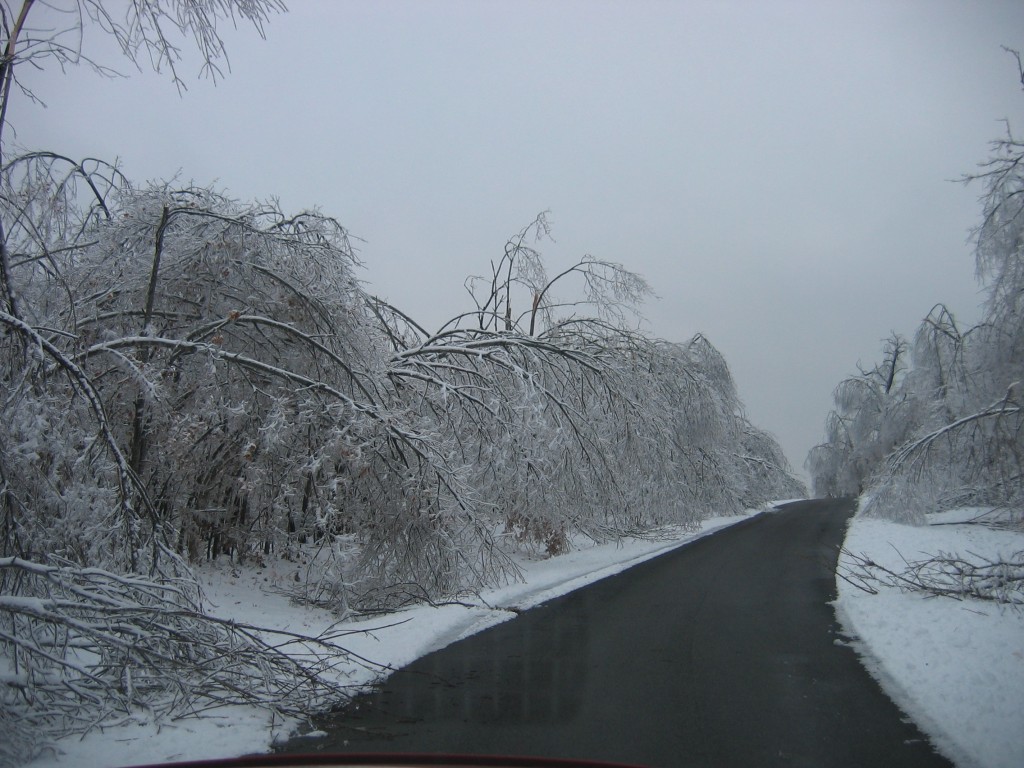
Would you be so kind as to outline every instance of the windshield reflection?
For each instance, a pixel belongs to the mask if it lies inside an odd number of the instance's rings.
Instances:
[[[380,688],[355,700],[350,706],[331,718],[336,722],[387,732],[389,726],[420,721],[512,724],[519,723],[559,723],[572,719],[580,708],[586,675],[589,636],[582,613],[540,609],[522,615],[515,620],[521,631],[514,634],[486,631],[475,636],[472,643],[463,644],[464,653],[431,653],[392,675]]]

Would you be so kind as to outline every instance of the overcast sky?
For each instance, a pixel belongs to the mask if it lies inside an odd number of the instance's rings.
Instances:
[[[893,330],[910,336],[935,302],[945,302],[966,322],[978,318],[979,293],[968,235],[978,220],[980,188],[951,183],[983,160],[1005,117],[1024,135],[1024,101],[1013,60],[1000,45],[1024,49],[1024,3],[988,1],[712,2],[339,2],[292,0],[290,12],[270,20],[265,41],[247,29],[225,32],[232,71],[216,84],[196,79],[200,61],[187,51],[181,70],[190,89],[180,98],[168,76],[137,72],[115,55],[97,28],[86,30],[82,48],[131,76],[106,80],[83,68],[21,73],[48,108],[17,99],[9,116],[18,144],[76,155],[119,158],[128,177],[212,184],[239,199],[278,197],[287,212],[317,205],[355,234],[369,287],[430,327],[469,307],[462,282],[500,256],[506,239],[548,209],[556,242],[542,246],[553,268],[587,254],[621,263],[646,277],[659,296],[645,307],[650,334],[678,342],[703,332],[727,358],[752,421],[776,435],[798,471],[811,445],[820,442],[833,388],[846,375],[879,359],[881,340]]]

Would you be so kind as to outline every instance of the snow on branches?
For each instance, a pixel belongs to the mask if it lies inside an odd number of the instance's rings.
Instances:
[[[136,717],[157,721],[234,704],[256,704],[284,715],[306,717],[311,706],[324,705],[344,695],[343,687],[325,671],[342,663],[361,660],[351,657],[333,636],[313,637],[259,628],[213,618],[203,612],[192,580],[151,579],[78,566],[53,558],[46,564],[5,556],[0,559],[0,638],[4,651],[0,683],[0,764],[14,763],[34,753],[46,740]]]
[[[868,494],[862,512],[908,522],[923,522],[925,514],[963,506],[993,506],[1019,510],[1024,502],[1024,418],[1020,393],[1024,372],[1024,153],[1024,144],[1010,133],[993,143],[991,157],[963,181],[984,184],[982,223],[975,232],[976,268],[986,292],[983,318],[977,326],[963,331],[948,308],[938,304],[924,319],[912,343],[908,362],[905,343],[895,336],[887,342],[883,363],[841,383],[835,392],[836,407],[826,421],[827,441],[811,451],[807,462],[817,493]],[[1020,71],[1020,56],[1013,52]]]
[[[13,267],[26,320],[10,317],[13,395],[7,400],[14,449],[0,454],[0,466],[8,476],[4,533],[9,553],[37,557],[53,552],[79,563],[139,571],[206,557],[261,558],[339,534],[358,538],[360,554],[345,577],[355,590],[381,595],[388,583],[419,583],[431,596],[516,576],[507,555],[507,537],[557,553],[575,530],[600,539],[649,526],[693,524],[710,511],[739,510],[794,488],[775,441],[746,423],[725,361],[702,336],[682,346],[653,340],[612,320],[630,313],[645,284],[619,266],[586,259],[547,282],[538,253],[513,239],[482,308],[500,303],[529,275],[537,315],[508,327],[478,321],[483,310],[457,316],[433,335],[364,291],[344,228],[315,211],[288,218],[272,205],[241,206],[203,188],[131,187],[95,183],[83,165],[73,164],[70,176],[88,181],[85,211],[44,232],[21,225]],[[73,500],[85,490],[108,509],[122,508],[119,538],[78,523],[57,527],[46,521],[73,520],[93,503]],[[60,158],[35,156],[7,181],[52,179]],[[582,301],[554,300],[551,286],[575,277],[583,284]],[[48,207],[82,211],[82,200],[50,192]],[[42,422],[60,444],[36,446],[28,435]],[[12,220],[24,221],[21,187],[9,193]],[[68,376],[80,396],[65,404]],[[602,317],[582,314],[600,298]],[[530,268],[511,268],[528,255]]]
[[[773,439],[746,422],[726,361],[703,336],[681,345],[650,339],[632,327],[647,284],[621,266],[587,257],[548,280],[539,252],[525,244],[530,227],[511,240],[475,308],[430,333],[401,311],[366,293],[344,227],[317,211],[287,217],[274,204],[240,204],[206,188],[156,185],[135,189],[112,167],[36,153],[10,163],[0,179],[6,270],[0,340],[4,387],[0,408],[0,648],[11,673],[5,679],[6,729],[39,722],[39,734],[78,729],[143,706],[159,717],[205,706],[202,702],[252,700],[282,710],[331,694],[313,670],[269,652],[260,632],[211,620],[199,609],[189,565],[216,557],[258,562],[281,557],[308,566],[291,593],[339,612],[401,606],[413,595],[429,601],[519,576],[510,554],[519,547],[558,555],[578,533],[599,540],[661,530],[801,492]],[[528,297],[525,314],[511,313],[512,297]]]

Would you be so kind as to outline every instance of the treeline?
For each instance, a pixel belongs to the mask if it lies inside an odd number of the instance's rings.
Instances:
[[[151,575],[212,557],[302,559],[312,543],[330,555],[308,570],[311,597],[343,609],[352,603],[386,605],[412,585],[428,598],[515,577],[509,552],[524,546],[559,554],[577,532],[599,541],[664,525],[694,525],[705,515],[735,512],[799,490],[775,441],[746,421],[725,361],[702,336],[680,345],[647,338],[629,325],[647,285],[619,265],[586,257],[551,280],[534,245],[548,227],[543,215],[509,241],[487,278],[470,280],[472,307],[432,333],[365,290],[343,227],[317,212],[287,218],[273,206],[237,204],[203,188],[133,187],[103,163],[87,167],[48,153],[24,156],[6,168],[5,209],[8,261],[4,345],[6,396],[2,406],[3,554]]]
[[[974,505],[1006,507],[1019,513],[1024,499],[1024,442],[1021,383],[1024,378],[1024,143],[1010,135],[993,143],[993,154],[979,172],[964,179],[984,186],[982,221],[975,233],[977,275],[985,290],[982,320],[974,327],[962,328],[949,308],[939,304],[930,311],[910,341],[895,334],[884,343],[882,362],[841,382],[835,392],[835,407],[826,420],[826,442],[812,449],[806,462],[817,494],[867,495],[864,512],[907,521],[922,521],[924,513]]]
[[[534,244],[548,229],[543,215],[511,239],[486,278],[470,279],[471,308],[432,333],[365,290],[344,228],[316,211],[287,218],[275,205],[241,205],[204,188],[134,187],[110,166],[36,152],[8,163],[0,179],[3,234],[0,354],[0,655],[6,668],[0,689],[0,762],[25,759],[50,737],[86,730],[141,708],[159,718],[231,703],[255,703],[281,712],[306,713],[343,693],[321,673],[346,655],[331,639],[286,636],[272,643],[265,633],[207,617],[191,565],[222,556],[239,562],[290,561],[297,571],[292,596],[337,611],[390,608],[517,578],[513,554],[520,547],[559,555],[578,534],[600,541],[681,526],[801,493],[775,440],[747,422],[723,357],[702,336],[676,345],[637,333],[633,311],[648,290],[643,280],[616,264],[587,257],[550,279]]]

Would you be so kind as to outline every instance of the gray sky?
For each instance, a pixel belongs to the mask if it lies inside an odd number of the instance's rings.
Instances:
[[[645,307],[651,334],[678,342],[702,331],[727,358],[752,421],[778,436],[796,470],[822,434],[833,387],[860,362],[872,364],[891,329],[911,336],[934,303],[946,301],[963,321],[975,321],[980,298],[967,237],[978,220],[980,188],[950,183],[985,158],[1006,117],[1024,135],[1024,102],[1013,61],[1000,45],[1024,49],[1024,2],[931,0],[823,2],[322,2],[292,0],[290,13],[271,19],[265,42],[247,29],[225,34],[232,70],[219,84],[196,80],[198,58],[187,54],[180,69],[190,88],[180,99],[169,77],[136,72],[113,53],[97,28],[87,30],[82,48],[131,77],[106,80],[83,68],[21,73],[48,108],[17,99],[9,116],[20,145],[118,159],[129,178],[211,183],[240,199],[278,197],[287,212],[318,205],[357,235],[369,287],[430,327],[469,307],[462,281],[501,255],[505,240],[548,209],[556,242],[542,246],[553,270],[588,253],[645,275],[659,296]]]

